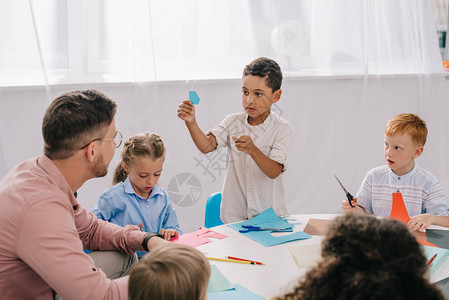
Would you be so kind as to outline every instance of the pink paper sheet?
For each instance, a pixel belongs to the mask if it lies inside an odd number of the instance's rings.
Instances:
[[[208,238],[212,238],[221,239],[228,237],[226,235],[213,231],[210,229],[203,227],[202,226],[199,230],[191,233],[184,234],[170,240],[171,242],[183,244],[195,247],[208,243],[212,242],[213,241]]]

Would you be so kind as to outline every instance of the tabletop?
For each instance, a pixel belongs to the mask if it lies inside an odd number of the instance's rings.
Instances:
[[[309,239],[299,240],[273,246],[266,247],[256,242],[226,225],[220,225],[210,229],[229,236],[223,239],[212,239],[213,242],[196,247],[208,257],[224,258],[227,256],[231,256],[254,260],[264,263],[264,265],[255,265],[216,261],[210,261],[212,265],[216,265],[226,278],[233,284],[238,284],[263,297],[268,298],[276,297],[284,294],[296,286],[298,282],[303,276],[307,272],[308,268],[299,268],[288,247],[304,245],[320,245],[325,236],[314,235]],[[340,215],[337,214],[308,214],[306,215],[292,215],[287,218],[290,223],[301,223],[294,226],[294,232],[303,231],[310,219],[320,219],[331,220]],[[449,260],[447,260],[439,269],[437,273],[432,275],[430,279],[431,282],[436,282],[449,277]],[[291,232],[284,233],[271,233],[275,236],[279,236],[291,234]],[[429,227],[434,228],[443,229],[442,227],[436,226]]]
[[[216,265],[232,284],[238,284],[261,296],[270,298],[282,295],[296,285],[298,281],[306,272],[308,268],[299,268],[289,250],[288,247],[293,246],[315,244],[321,244],[324,237],[314,235],[309,239],[294,241],[269,247],[263,246],[226,225],[223,225],[210,228],[214,231],[227,235],[228,237],[221,240],[213,239],[212,243],[202,245],[197,248],[209,257],[223,258],[226,256],[231,256],[249,259],[264,263],[264,265],[254,265],[215,261],[210,263]],[[302,223],[294,225],[294,232],[303,231],[310,218],[319,219],[332,219],[339,215],[335,214],[309,214],[307,215],[293,215],[288,217],[289,222],[294,223]],[[271,233],[275,236],[279,236],[291,234],[291,232],[284,233]]]

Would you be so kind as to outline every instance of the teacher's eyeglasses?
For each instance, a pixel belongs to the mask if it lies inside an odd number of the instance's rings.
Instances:
[[[99,138],[92,140],[83,147],[82,146],[81,150],[85,148],[91,143],[97,141],[113,141],[114,143],[114,148],[119,148],[122,143],[123,139],[121,132],[117,131],[116,132],[115,137],[111,139]]]

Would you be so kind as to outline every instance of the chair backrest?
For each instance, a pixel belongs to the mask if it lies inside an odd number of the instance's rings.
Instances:
[[[205,221],[204,225],[206,228],[210,228],[216,226],[224,224],[221,220],[220,217],[220,209],[222,197],[222,193],[221,192],[217,192],[210,195],[207,200],[205,212]]]

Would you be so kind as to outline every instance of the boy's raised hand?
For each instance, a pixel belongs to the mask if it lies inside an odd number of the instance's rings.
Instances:
[[[169,240],[173,237],[179,236],[178,235],[179,233],[174,229],[162,229],[161,228],[160,233],[164,238],[165,240]]]
[[[416,231],[425,229],[431,225],[433,224],[433,217],[435,216],[429,213],[424,213],[426,214],[423,214],[411,217],[407,224],[407,226],[411,229]]]
[[[357,198],[354,197],[352,201],[351,201],[354,206],[355,207],[351,207],[349,203],[348,199],[343,200],[341,205],[342,211],[346,213],[354,213],[358,211],[358,207]]]
[[[195,107],[190,100],[184,100],[178,107],[177,114],[179,118],[183,120],[187,123],[191,123],[195,121]]]
[[[232,136],[233,141],[234,139],[235,145],[236,149],[250,155],[254,152],[257,148],[254,144],[250,136],[246,135],[241,135],[243,136],[235,137],[237,136]]]

